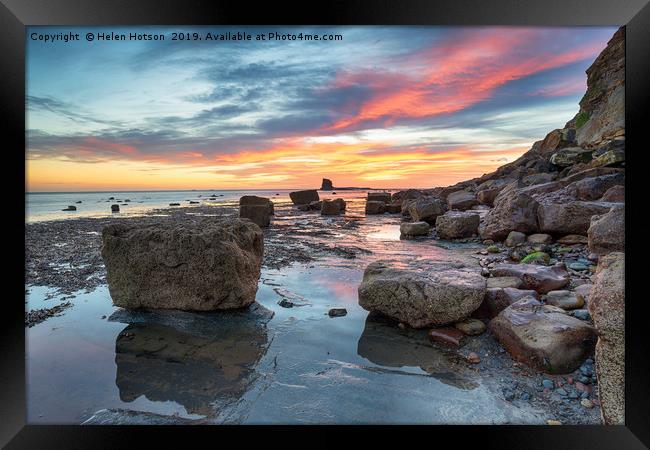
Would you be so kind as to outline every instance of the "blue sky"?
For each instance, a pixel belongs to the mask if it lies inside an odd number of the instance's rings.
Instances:
[[[549,131],[563,126],[576,113],[586,85],[585,71],[612,36],[616,28],[574,27],[570,28],[348,27],[277,28],[229,27],[162,28],[158,27],[115,28],[31,27],[27,33],[80,33],[80,42],[27,41],[28,188],[36,190],[116,188],[295,187],[318,185],[322,175],[334,178],[336,184],[427,187],[446,184],[481,174],[517,157]],[[245,30],[253,35],[270,31],[343,35],[343,41],[229,42],[225,41],[169,41],[172,31],[225,33]],[[90,31],[165,33],[166,41],[86,41],[84,35]],[[121,178],[106,174],[119,168]]]

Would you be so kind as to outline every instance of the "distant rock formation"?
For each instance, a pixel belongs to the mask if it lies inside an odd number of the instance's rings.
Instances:
[[[321,190],[326,191],[330,191],[334,189],[333,184],[331,180],[323,177],[322,182]]]

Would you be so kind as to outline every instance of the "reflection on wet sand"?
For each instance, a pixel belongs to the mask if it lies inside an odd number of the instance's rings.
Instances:
[[[211,417],[224,405],[237,400],[244,394],[256,376],[255,366],[267,350],[268,344],[266,325],[273,313],[256,304],[246,313],[236,312],[195,314],[178,311],[156,311],[148,312],[120,310],[113,314],[109,320],[130,323],[116,338],[115,360],[117,367],[116,382],[122,402],[132,402],[142,395],[152,401],[172,401],[184,406],[188,413]]]
[[[472,380],[467,372],[466,363],[453,355],[430,344],[425,331],[412,329],[400,330],[393,321],[371,313],[366,319],[364,330],[358,342],[357,353],[361,356],[378,365],[389,367],[419,367],[442,383],[458,388],[467,390],[477,388],[478,384]]]

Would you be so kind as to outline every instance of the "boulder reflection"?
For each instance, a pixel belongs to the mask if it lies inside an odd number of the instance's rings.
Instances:
[[[246,391],[256,375],[255,366],[267,350],[268,342],[266,324],[273,314],[255,303],[249,310],[239,312],[189,313],[178,311],[157,311],[147,312],[120,310],[113,314],[109,320],[130,323],[116,338],[115,357],[117,368],[116,382],[122,402],[131,402],[143,395],[151,401],[173,401],[185,407],[188,413],[211,416],[223,405],[239,399]]]
[[[402,367],[407,366],[420,368],[443,383],[458,388],[467,390],[476,388],[478,384],[470,379],[470,374],[466,375],[467,369],[466,363],[459,358],[430,344],[426,335],[426,331],[413,329],[401,330],[391,321],[378,315],[370,314],[366,320],[364,330],[358,342],[357,353],[361,356],[378,365],[389,367]]]

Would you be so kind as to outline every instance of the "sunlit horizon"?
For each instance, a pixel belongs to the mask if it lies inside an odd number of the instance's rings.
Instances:
[[[488,173],[520,156],[553,129],[560,128],[577,113],[586,85],[586,71],[617,29],[610,27],[355,27],[291,27],[292,32],[329,32],[343,35],[343,42],[76,42],[49,44],[27,40],[26,192],[126,191],[131,190],[288,189],[320,188],[322,178],[330,178],[336,187],[365,187],[381,189],[424,188],[444,186]],[[255,27],[216,27],[221,32],[245,29],[252,33],[271,29]],[[29,27],[39,31],[68,31],[72,27]],[[151,32],[176,30],[171,27],[147,27]],[[128,32],[137,28],[100,28]],[[186,27],[183,31],[206,30],[202,27]]]

